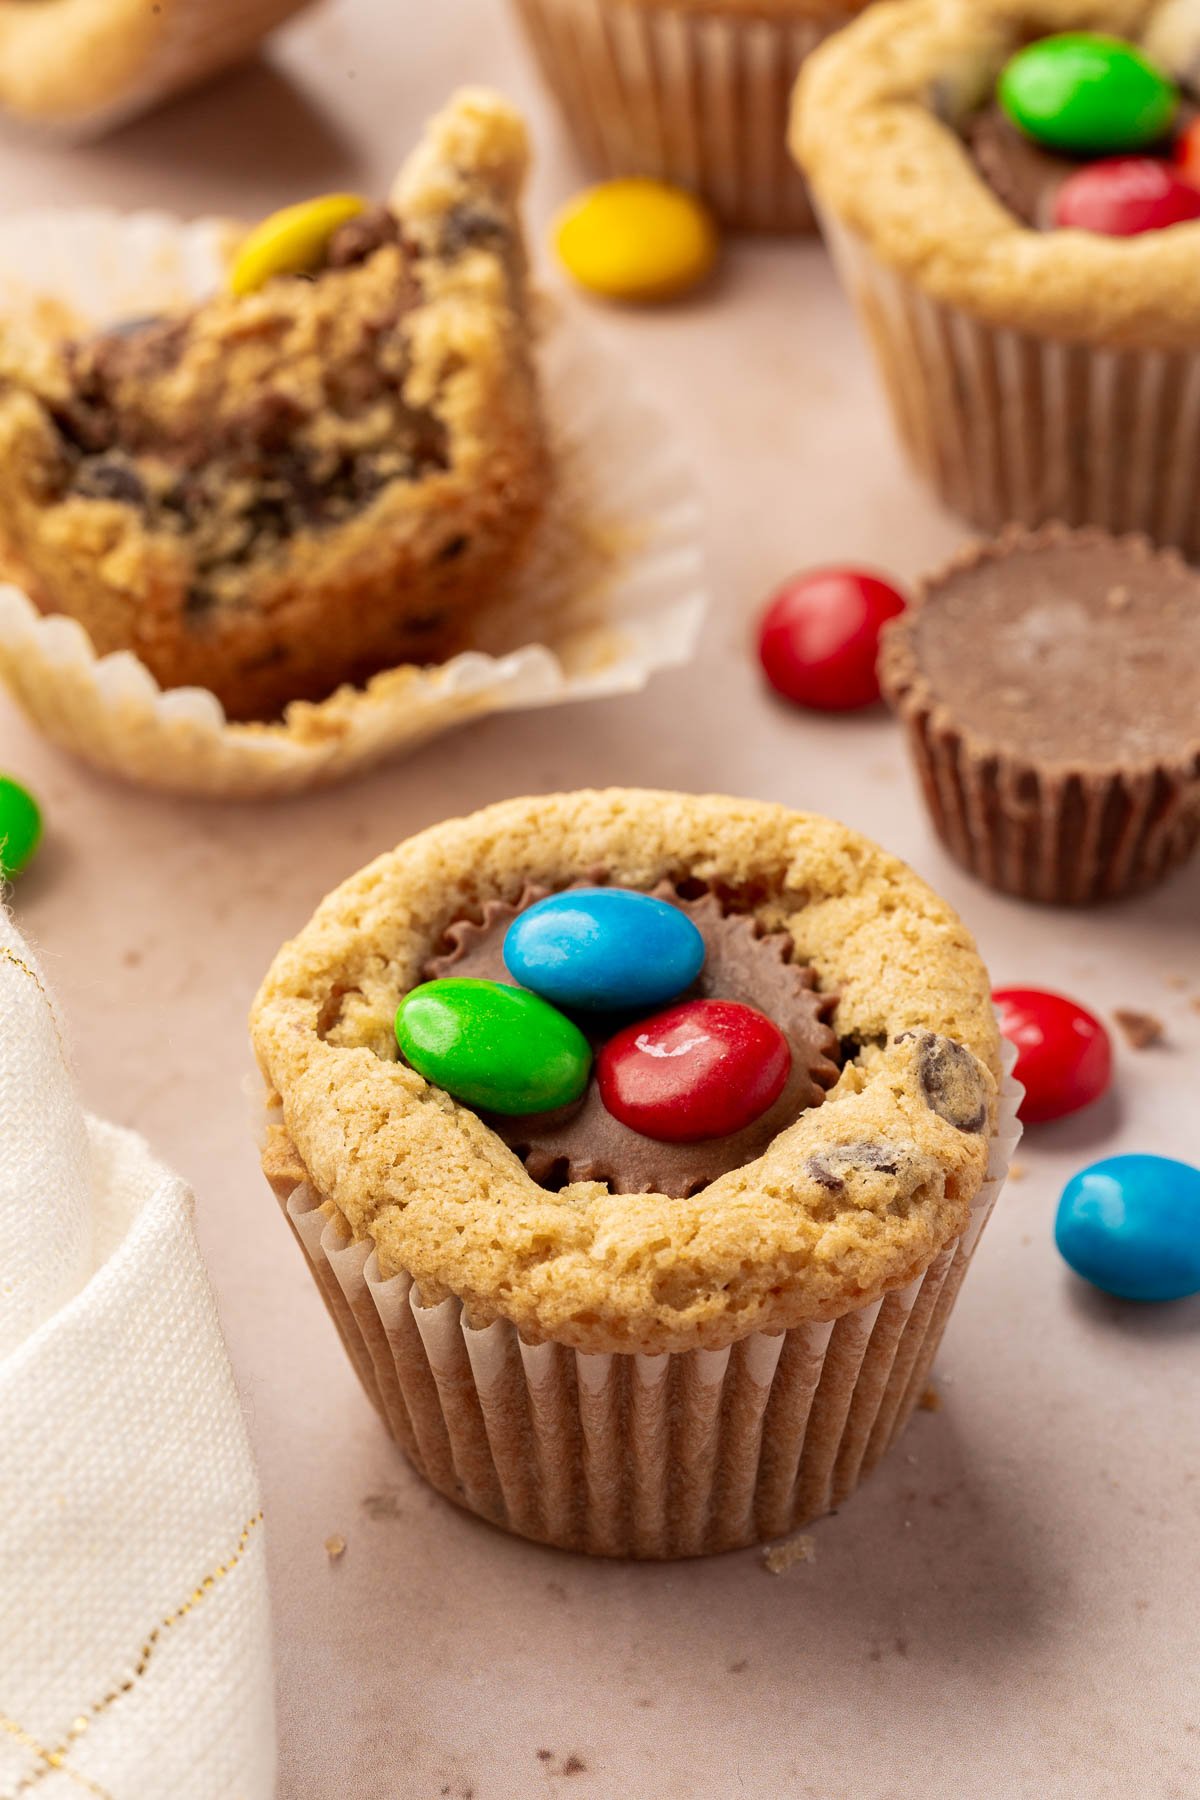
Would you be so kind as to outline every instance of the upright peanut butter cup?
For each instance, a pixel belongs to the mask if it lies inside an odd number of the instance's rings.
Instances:
[[[880,662],[884,695],[906,725],[911,750],[937,832],[957,860],[990,885],[1021,898],[1074,905],[1115,899],[1152,886],[1187,859],[1200,839],[1200,577],[1173,552],[1157,551],[1143,539],[1052,525],[1034,534],[1014,528],[992,542],[973,545],[924,583],[908,613],[887,628]]]

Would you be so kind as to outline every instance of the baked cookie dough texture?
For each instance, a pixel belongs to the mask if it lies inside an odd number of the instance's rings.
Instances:
[[[52,126],[74,135],[89,136],[248,56],[267,34],[307,4],[305,0],[135,0],[0,0],[0,109],[23,121]]]
[[[548,474],[526,302],[526,267],[518,210],[529,156],[521,117],[494,94],[466,90],[434,121],[395,184],[390,206],[343,226],[316,278],[280,277],[241,297],[223,292],[193,311],[68,342],[50,331],[0,338],[0,531],[8,572],[44,611],[76,617],[100,654],[132,650],[164,687],[199,686],[216,694],[231,719],[273,719],[293,700],[316,700],[387,668],[441,661],[467,646],[471,621],[523,556],[545,500]]]
[[[791,143],[821,206],[887,265],[941,304],[958,306],[994,327],[1107,347],[1190,353],[1200,339],[1200,284],[1194,279],[1200,225],[1187,225],[1125,241],[1077,231],[1028,231],[979,176],[960,131],[990,97],[1007,59],[1032,38],[1067,31],[1099,31],[1137,43],[1188,89],[1200,81],[1200,14],[1192,0],[893,0],[874,6],[806,63],[795,94]]]
[[[615,790],[514,800],[426,831],[374,862],[335,891],[275,961],[253,1007],[252,1033],[273,1119],[263,1164],[280,1189],[305,1178],[351,1237],[375,1243],[383,1276],[409,1271],[426,1306],[457,1295],[473,1325],[508,1318],[530,1342],[552,1340],[586,1352],[671,1352],[726,1345],[749,1333],[838,1316],[914,1279],[963,1229],[986,1170],[1001,1062],[988,978],[971,938],[952,910],[900,862],[839,824],[770,804],[660,792]],[[838,995],[833,1021],[846,1060],[835,1088],[772,1141],[763,1155],[684,1200],[615,1194],[596,1182],[545,1191],[483,1121],[397,1060],[393,1014],[454,921],[480,914],[489,900],[515,902],[530,882],[557,890],[600,870],[615,884],[650,891],[663,881],[703,883],[729,906],[752,911],[766,928],[790,933],[797,962],[814,966],[821,989]]]

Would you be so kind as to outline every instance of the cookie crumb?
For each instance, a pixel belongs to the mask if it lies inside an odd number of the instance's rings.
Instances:
[[[324,1547],[331,1563],[338,1561],[345,1553],[347,1546],[346,1539],[341,1534],[333,1534],[325,1539]]]
[[[765,1547],[762,1552],[762,1565],[773,1575],[780,1575],[799,1563],[815,1561],[816,1541],[812,1535],[802,1534],[777,1544]]]
[[[942,1406],[942,1397],[935,1385],[930,1383],[924,1390],[920,1396],[918,1403],[920,1409],[929,1412],[938,1412]]]
[[[1026,1166],[1022,1163],[1018,1161],[1013,1161],[1010,1165],[1007,1178],[1012,1181],[1020,1181],[1026,1178],[1028,1172]]]
[[[373,1520],[398,1519],[403,1515],[398,1492],[394,1490],[383,1490],[365,1496],[361,1503],[363,1511]]]
[[[1129,1009],[1115,1009],[1113,1016],[1131,1049],[1140,1051],[1162,1043],[1165,1037],[1165,1029],[1161,1021],[1151,1014]]]

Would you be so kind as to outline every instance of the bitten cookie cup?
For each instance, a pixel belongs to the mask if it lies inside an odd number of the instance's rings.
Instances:
[[[137,0],[39,0],[0,0],[0,110],[27,124],[46,126],[72,138],[87,139],[249,55],[274,28],[302,9],[308,0],[161,0],[153,6]]]
[[[874,7],[807,64],[794,99],[791,144],[812,185],[827,237],[876,355],[899,434],[919,472],[953,510],[986,529],[1059,520],[1129,531],[1200,554],[1200,516],[1193,502],[1200,475],[1200,293],[1194,278],[1200,223],[1120,240],[1077,230],[1030,231],[996,196],[971,160],[962,131],[989,99],[1004,63],[1031,37],[1078,29],[1107,33],[1140,44],[1192,95],[1200,50],[1200,20],[1177,0],[901,0]]]
[[[995,540],[972,545],[919,585],[908,611],[885,628],[879,667],[884,696],[902,721],[925,801],[939,836],[958,861],[990,886],[1027,900],[1075,906],[1119,899],[1154,886],[1191,857],[1200,843],[1200,577],[1173,551],[1155,550],[1146,539],[1050,525],[1035,533],[1013,526]]]
[[[595,172],[609,176],[647,175],[676,183],[702,195],[725,224],[736,229],[783,232],[812,230],[814,222],[805,185],[787,151],[788,106],[792,83],[805,58],[832,32],[849,23],[866,0],[514,0],[541,69],[586,160]]]
[[[204,680],[198,663],[184,668],[179,652],[235,664],[244,626],[269,635],[272,610],[166,608],[148,665],[133,634],[151,629],[155,611],[137,598],[150,575],[160,603],[184,539],[141,531],[133,505],[79,494],[43,507],[27,486],[53,437],[46,408],[17,385],[0,391],[7,436],[38,454],[10,464],[7,515],[20,514],[24,552],[0,552],[0,567],[17,586],[0,589],[0,676],[32,721],[52,740],[106,772],[154,789],[226,799],[276,798],[340,780],[484,714],[630,691],[691,654],[706,600],[698,498],[677,439],[638,394],[623,366],[575,325],[549,317],[507,365],[494,338],[483,383],[457,388],[456,425],[461,440],[470,406],[502,381],[529,406],[541,395],[541,425],[521,482],[501,483],[494,458],[477,495],[462,470],[464,510],[488,510],[515,558],[485,600],[471,584],[461,589],[464,643],[437,661],[427,636],[412,659],[335,688],[351,639],[344,622],[364,630],[356,562],[342,571],[353,592],[336,594],[338,554],[379,508],[316,532],[302,524],[282,569],[269,548],[247,568],[234,555],[226,571],[231,582],[278,586],[291,567],[306,617],[294,620],[295,649],[326,698],[288,699],[274,718],[231,719],[210,686],[168,684]],[[224,222],[86,210],[14,215],[0,222],[0,303],[11,335],[87,342],[122,320],[193,314],[224,286],[242,231]],[[470,246],[417,323],[428,338],[450,313],[462,331],[471,330],[499,273],[495,256]],[[452,476],[435,472],[431,482],[395,482],[378,503],[402,531],[408,486],[425,491],[428,530],[454,539]],[[81,457],[88,483],[123,483],[129,458]],[[312,610],[320,596],[304,543],[324,562],[331,630],[322,636]],[[263,641],[264,663],[248,677],[286,692],[291,677]],[[462,192],[434,181],[426,163],[423,193],[435,216]],[[279,488],[261,509],[269,538],[287,509]],[[462,555],[431,571],[433,578],[461,580]],[[504,141],[524,152],[511,110],[494,103],[510,128]],[[404,610],[413,592],[388,591],[384,613]],[[277,303],[253,294],[243,304],[259,319]],[[75,611],[72,618],[51,572],[62,569]],[[280,367],[277,380],[286,390],[301,378]],[[228,504],[241,505],[247,484],[234,483]],[[283,443],[280,474],[295,472]],[[386,534],[372,526],[377,560]],[[295,281],[302,299],[320,284]],[[415,547],[420,508],[412,506]]]
[[[311,261],[271,266],[248,289],[231,279],[190,309],[147,318],[144,311],[79,339],[40,321],[0,347],[0,537],[9,567],[42,610],[77,618],[99,652],[133,651],[164,687],[203,686],[235,721],[271,721],[292,701],[320,702],[336,688],[407,663],[440,662],[467,647],[474,618],[524,557],[545,505],[549,476],[533,357],[519,203],[529,158],[522,119],[495,93],[464,89],[433,119],[397,179],[388,207],[366,208],[316,241]]]
[[[299,937],[280,952],[255,1003],[251,1031],[270,1106],[264,1165],[370,1397],[413,1464],[446,1496],[500,1526],[546,1543],[606,1555],[679,1557],[732,1548],[781,1533],[844,1499],[882,1455],[912,1411],[1019,1133],[1010,1058],[1002,1057],[987,975],[967,931],[947,906],[898,861],[833,822],[751,802],[620,790],[512,801],[430,830],[372,864],[329,897]],[[841,1043],[836,1085],[777,1132],[762,1154],[679,1199],[660,1192],[618,1193],[597,1179],[544,1188],[490,1125],[399,1060],[392,1023],[398,1002],[523,896],[598,880],[695,903],[701,895],[756,936],[785,934],[791,964],[812,972]]]

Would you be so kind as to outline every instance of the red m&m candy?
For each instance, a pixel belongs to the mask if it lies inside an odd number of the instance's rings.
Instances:
[[[770,1019],[748,1006],[733,1001],[697,1000],[682,1003],[626,1028],[606,1044],[596,1059],[596,1075],[604,1105],[618,1121],[647,1137],[666,1142],[690,1143],[733,1135],[748,1126],[777,1100],[788,1080],[792,1057],[786,1037]]]
[[[1110,236],[1133,236],[1200,219],[1200,192],[1165,161],[1147,157],[1117,157],[1094,162],[1068,177],[1059,190],[1054,204],[1054,222],[1058,227],[1079,229]]]
[[[1191,185],[1200,187],[1200,118],[1196,118],[1176,137],[1172,149],[1172,160],[1179,175]]]
[[[906,610],[904,597],[875,575],[851,569],[824,569],[795,578],[779,590],[766,609],[760,625],[758,647],[761,664],[771,686],[784,697],[806,707],[834,711],[858,709],[876,703],[881,696],[876,670],[880,633],[885,622]]]
[[[1026,1089],[1019,1116],[1028,1124],[1058,1119],[1090,1105],[1109,1089],[1112,1073],[1111,1041],[1101,1021],[1067,997],[1037,989],[1007,988],[993,993],[1002,1033],[1018,1050],[1014,1076]]]

